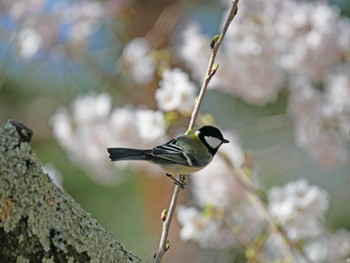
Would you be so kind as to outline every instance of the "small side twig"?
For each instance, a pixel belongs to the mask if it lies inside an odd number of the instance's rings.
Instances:
[[[238,0],[234,0],[230,11],[223,28],[219,36],[214,43],[211,43],[212,53],[208,65],[206,76],[203,83],[199,94],[195,102],[194,108],[191,117],[188,128],[187,133],[192,131],[194,124],[199,112],[200,107],[202,102],[209,83],[212,78],[215,74],[218,68],[218,64],[215,64],[215,59],[220,46],[225,36],[231,22],[235,16],[237,12],[238,8]],[[181,185],[175,185],[168,211],[162,226],[162,232],[159,247],[157,252],[154,256],[153,263],[160,263],[164,255],[169,248],[168,237],[171,222],[174,215],[179,193],[181,189]],[[185,182],[185,175],[178,175],[178,181]]]
[[[268,227],[269,231],[279,237],[281,241],[281,249],[284,253],[286,262],[293,263],[297,262],[293,254],[293,250],[288,241],[287,237],[274,221],[267,209],[261,197],[257,194],[256,190],[248,176],[245,176],[241,170],[236,168],[227,157],[225,154],[219,154],[223,159],[232,172],[232,173],[243,188],[247,191],[247,195],[251,203],[257,211],[260,216],[261,214],[263,219]]]

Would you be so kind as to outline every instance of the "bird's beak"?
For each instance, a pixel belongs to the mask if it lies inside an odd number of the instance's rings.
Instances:
[[[224,138],[223,143],[229,143],[229,142],[226,138],[225,140]]]

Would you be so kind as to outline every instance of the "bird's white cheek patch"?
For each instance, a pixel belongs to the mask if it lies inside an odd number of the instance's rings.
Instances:
[[[210,147],[214,149],[220,146],[222,142],[221,140],[215,137],[209,136],[205,136],[204,138]]]

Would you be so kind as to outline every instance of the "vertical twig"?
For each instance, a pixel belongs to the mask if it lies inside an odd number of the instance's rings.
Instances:
[[[175,210],[180,190],[181,190],[181,186],[180,186],[176,184],[175,185],[173,193],[169,207],[168,211],[167,209],[166,217],[162,225],[162,230],[159,247],[157,252],[154,257],[154,263],[160,263],[165,253],[169,248],[168,241],[168,237],[170,226]],[[181,176],[179,176],[178,180],[181,180]]]
[[[220,46],[225,36],[230,24],[235,16],[237,12],[238,8],[238,0],[235,0],[232,4],[232,6],[221,33],[215,43],[213,47],[211,56],[209,62],[206,74],[206,77],[202,85],[199,95],[196,100],[194,109],[192,113],[191,119],[188,127],[188,131],[190,131],[194,126],[195,121],[198,115],[200,106],[202,102],[209,83],[211,79],[216,72],[218,65],[217,66],[213,63],[215,63],[215,59]]]
[[[220,46],[223,40],[231,22],[235,16],[237,12],[238,8],[238,0],[234,0],[230,11],[223,28],[218,38],[213,45],[212,52],[208,65],[206,76],[201,88],[199,95],[196,100],[189,124],[187,132],[189,132],[193,129],[195,121],[198,115],[200,106],[202,102],[209,83],[211,79],[215,74],[218,67],[215,63],[215,59]],[[167,214],[162,226],[162,232],[159,247],[157,253],[155,254],[153,262],[156,263],[160,263],[165,253],[169,248],[168,239],[168,235],[172,218],[173,218],[181,186],[175,185],[172,197]],[[180,182],[184,182],[186,176],[182,175],[178,175],[178,179]]]

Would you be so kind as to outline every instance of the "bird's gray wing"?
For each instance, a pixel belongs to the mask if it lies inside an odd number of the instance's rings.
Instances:
[[[167,160],[172,162],[173,163],[181,164],[181,165],[193,167],[191,166],[199,166],[198,162],[194,159],[190,157],[184,152],[182,148],[176,140],[175,138],[167,143],[162,145],[156,146],[156,147],[152,149],[152,154],[153,156],[158,158]]]

